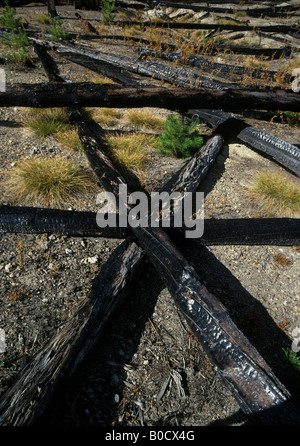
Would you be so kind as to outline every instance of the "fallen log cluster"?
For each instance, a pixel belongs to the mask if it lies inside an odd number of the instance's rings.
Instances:
[[[21,372],[14,385],[0,398],[0,425],[5,426],[37,425],[42,423],[66,380],[75,373],[78,367],[97,344],[104,326],[118,306],[128,295],[130,287],[141,268],[145,268],[147,259],[151,262],[176,304],[200,342],[224,382],[229,388],[246,414],[255,414],[265,424],[276,425],[280,424],[299,425],[300,415],[299,408],[292,402],[290,393],[274,374],[268,365],[255,348],[233,322],[223,304],[205,288],[196,272],[178,250],[173,240],[183,234],[172,226],[167,234],[165,227],[132,226],[123,232],[122,228],[96,228],[93,214],[64,211],[1,206],[0,231],[29,233],[47,231],[75,235],[126,237],[124,241],[101,268],[88,298],[74,316]],[[182,107],[187,110],[197,104],[194,108],[204,108],[195,100],[195,90],[182,89],[99,87],[93,84],[77,84],[57,82],[60,76],[50,58],[40,54],[49,79],[56,81],[49,84],[17,86],[0,95],[0,106],[21,105],[40,107],[63,106],[70,107],[72,112],[72,122],[77,129],[87,158],[99,181],[105,189],[115,195],[126,182],[105,153],[104,131],[80,111],[81,106],[122,106],[127,107],[157,104],[157,106],[175,109]],[[299,240],[298,222],[292,219],[279,220],[253,222],[251,227],[240,221],[207,221],[208,240],[204,238],[200,243],[232,243],[242,241],[246,243],[278,243],[289,244]],[[170,191],[189,191],[195,193],[221,149],[224,141],[220,133],[216,132],[194,156],[179,175]],[[202,99],[211,92],[216,98],[225,91],[206,88],[202,92]],[[212,122],[224,124],[224,117],[212,115]],[[289,111],[291,103],[298,104],[297,96],[288,97]],[[232,109],[232,89],[227,89],[223,98],[229,96]],[[256,105],[259,92],[255,92],[252,99]],[[277,96],[283,101],[284,95],[276,92]],[[248,92],[248,106],[252,95]],[[234,223],[236,231],[231,231]],[[267,104],[262,101],[259,106]]]

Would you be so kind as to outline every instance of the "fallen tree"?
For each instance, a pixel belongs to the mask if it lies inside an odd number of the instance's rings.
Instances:
[[[145,106],[167,108],[171,110],[183,110],[203,108],[230,110],[239,110],[243,108],[262,110],[278,110],[299,111],[300,99],[299,94],[283,90],[251,90],[235,88],[230,88],[222,90],[217,90],[209,88],[195,88],[197,89],[174,87],[120,87],[115,85],[107,86],[91,83],[42,83],[40,84],[8,84],[6,91],[0,93],[0,107],[7,107],[18,106],[39,108],[60,107],[116,107],[133,108]]]
[[[97,223],[97,213],[91,212],[65,210],[31,207],[0,205],[0,233],[12,233],[35,234],[45,233],[77,237],[127,238],[131,232],[130,226],[120,227],[118,213],[116,217],[116,226],[100,227]],[[300,244],[300,229],[298,219],[286,218],[262,218],[216,219],[212,218],[204,220],[204,234],[199,238],[194,239],[198,245],[262,245],[295,246]],[[176,240],[182,238],[188,228],[184,225],[180,228],[174,227],[174,221],[170,221],[170,228],[159,226]]]
[[[263,32],[273,32],[286,34],[290,32],[297,33],[299,32],[299,25],[292,26],[286,25],[259,25],[255,26],[240,24],[228,24],[206,23],[177,22],[161,21],[157,20],[153,25],[150,21],[143,22],[144,26],[155,26],[156,28],[179,29],[193,29],[218,30],[222,31],[226,30],[233,31],[255,31],[259,30]],[[120,26],[139,26],[141,22],[131,21],[119,21],[116,23]]]
[[[227,113],[222,110],[209,110],[202,109],[200,110],[190,110],[188,114],[199,117],[210,124],[213,127],[214,131],[219,131],[226,138],[237,138],[251,147],[256,149],[260,152],[271,157],[271,158],[285,167],[300,177],[300,151],[298,147],[266,132],[248,125],[242,120],[231,114]]]
[[[189,56],[187,59],[184,54],[172,53],[174,52],[157,51],[141,49],[139,52],[142,57],[157,57],[172,61],[176,61],[193,66],[198,67],[208,72],[213,76],[218,75],[231,79],[235,76],[239,77],[247,75],[251,78],[263,79],[265,81],[274,80],[278,76],[288,84],[292,81],[293,77],[291,74],[282,74],[277,71],[274,71],[257,68],[252,68],[244,66],[233,65],[222,63],[212,62],[208,60],[208,58],[201,56]]]

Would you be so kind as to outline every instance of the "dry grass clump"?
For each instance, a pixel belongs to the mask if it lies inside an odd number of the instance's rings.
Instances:
[[[72,129],[69,120],[69,113],[63,108],[47,108],[45,109],[30,109],[24,121],[24,126],[33,132],[36,136],[44,136],[44,137],[56,134],[56,133]]]
[[[284,175],[267,171],[265,172],[261,172],[256,176],[248,187],[248,192],[252,200],[260,204],[266,214],[273,216],[277,215],[285,217],[299,217],[300,213],[300,187],[298,183]]]
[[[91,112],[91,116],[93,120],[100,124],[109,126],[114,124],[115,121],[120,118],[120,113],[116,109],[103,107],[104,108],[94,108]]]
[[[58,142],[61,143],[63,147],[71,151],[78,152],[82,152],[83,150],[82,144],[79,136],[77,130],[73,129],[62,131],[61,131],[56,134],[55,137]]]
[[[134,134],[115,136],[110,136],[106,139],[109,155],[117,167],[122,171],[139,171],[149,159],[150,150],[154,148],[156,143],[156,138],[155,136],[132,133]]]
[[[77,197],[91,192],[95,189],[96,184],[93,180],[91,175],[71,162],[61,158],[32,158],[21,161],[17,164],[14,169],[7,174],[8,177],[6,182],[7,190],[7,199],[15,201],[24,200],[45,205],[58,206],[71,203]]]
[[[131,109],[125,115],[125,120],[129,123],[137,127],[152,130],[159,130],[157,131],[163,130],[166,119],[156,116],[149,110]]]

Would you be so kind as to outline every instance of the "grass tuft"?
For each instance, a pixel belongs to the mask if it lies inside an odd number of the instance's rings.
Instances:
[[[149,150],[154,148],[156,142],[156,138],[155,136],[133,133],[135,134],[116,136],[110,136],[106,139],[109,155],[112,160],[120,170],[125,171],[127,170],[132,171],[139,171],[149,159]]]
[[[29,111],[29,115],[24,123],[25,127],[31,130],[35,135],[40,136],[48,136],[53,135],[59,132],[66,131],[71,129],[71,125],[69,121],[69,115],[67,111],[63,108],[48,108],[46,109],[33,109]]]
[[[283,175],[269,172],[261,172],[255,177],[253,181],[248,187],[248,191],[251,198],[259,203],[263,207],[265,212],[269,215],[280,215],[286,217],[297,217],[300,213],[300,188],[297,183]]]
[[[163,130],[166,119],[162,118],[156,116],[148,110],[132,109],[127,112],[125,116],[125,120],[136,127],[140,127],[151,130]]]
[[[34,158],[20,161],[12,171],[8,173],[9,177],[7,182],[9,199],[16,200],[28,199],[28,200],[46,205],[59,206],[65,204],[71,203],[73,199],[81,195],[91,192],[96,186],[90,174],[74,164],[62,158],[48,158],[44,159],[38,158]]]
[[[92,109],[91,114],[92,119],[93,119],[98,123],[100,124],[109,126],[114,124],[116,120],[120,118],[120,114],[116,109],[103,107],[104,108],[98,108]]]

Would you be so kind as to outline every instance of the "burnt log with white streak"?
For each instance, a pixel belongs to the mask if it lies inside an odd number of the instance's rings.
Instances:
[[[193,116],[197,116],[210,124],[214,130],[220,132],[226,139],[235,137],[249,146],[268,156],[285,167],[298,176],[300,176],[300,149],[296,146],[285,141],[260,129],[255,128],[247,124],[242,120],[233,115],[220,110],[200,109],[202,110],[190,110],[189,114]]]
[[[97,225],[97,213],[80,211],[63,210],[43,208],[0,205],[0,233],[14,233],[33,234],[48,233],[60,235],[84,237],[125,238],[129,236],[131,232],[130,227],[123,227],[119,226],[118,213],[116,217],[116,227],[106,227],[102,228]],[[204,234],[194,241],[200,245],[262,245],[295,246],[300,244],[300,227],[298,219],[286,218],[254,218],[248,219],[241,218],[237,219],[204,219]],[[179,239],[183,237],[187,229],[183,223],[182,228],[174,227],[174,222],[170,221],[170,228],[163,227],[164,231],[171,235],[172,239]]]
[[[153,87],[129,87],[107,86],[91,83],[42,83],[40,84],[7,84],[6,92],[0,92],[0,107],[7,107],[18,106],[39,108],[60,107],[118,107],[122,108],[153,107],[167,108],[171,110],[186,111],[190,109],[204,108],[230,110],[252,109],[263,110],[278,110],[299,111],[300,105],[300,98],[299,94],[283,90],[250,90],[235,88],[230,88],[221,90],[209,88]]]
[[[176,304],[187,320],[192,330],[198,338],[221,377],[236,398],[245,413],[258,415],[264,423],[272,425],[283,424],[300,425],[300,410],[290,402],[291,396],[253,346],[233,322],[223,304],[204,287],[195,271],[177,249],[165,232],[159,228],[153,228],[133,227],[132,231],[147,254],[162,281],[168,289]],[[78,118],[77,124],[80,137],[85,136],[82,140],[83,146],[92,167],[101,182],[105,179],[104,187],[111,192],[116,193],[117,187],[125,182],[117,171],[113,172],[114,168],[111,162],[102,151],[102,141],[98,139],[93,127],[90,132],[88,126]],[[112,172],[113,176],[110,187],[106,172]]]

